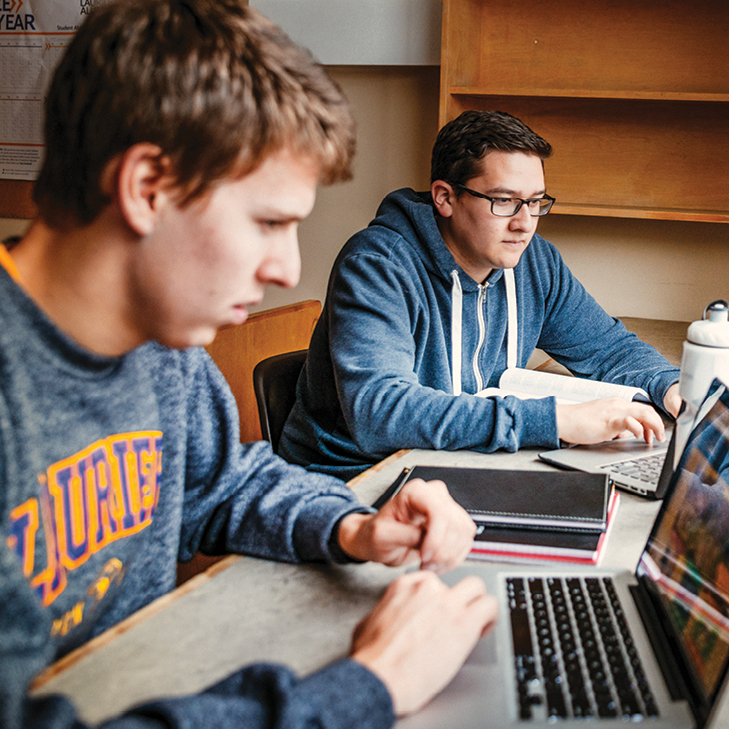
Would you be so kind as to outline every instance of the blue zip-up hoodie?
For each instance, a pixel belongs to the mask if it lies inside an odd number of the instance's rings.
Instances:
[[[296,402],[284,429],[279,451],[286,459],[315,470],[348,478],[400,448],[498,450],[514,451],[525,446],[559,447],[554,398],[521,401],[513,397],[476,397],[472,394],[485,387],[495,386],[506,367],[507,304],[503,270],[494,270],[482,286],[462,271],[440,235],[430,194],[404,189],[388,194],[370,225],[350,238],[335,262],[322,315],[313,335],[306,364],[299,381]],[[643,387],[659,407],[669,386],[678,380],[678,369],[605,312],[573,276],[552,244],[535,234],[514,270],[518,315],[517,367],[524,367],[536,347],[542,349],[578,376]],[[453,350],[460,352],[462,394],[454,395]]]

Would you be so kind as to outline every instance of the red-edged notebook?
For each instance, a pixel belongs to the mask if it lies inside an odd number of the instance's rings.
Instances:
[[[605,549],[610,531],[618,509],[620,496],[616,489],[612,489],[609,502],[606,528],[599,533],[540,529],[527,529],[492,527],[480,525],[469,558],[474,559],[494,561],[540,563],[546,561],[553,561],[580,564],[599,564]]]

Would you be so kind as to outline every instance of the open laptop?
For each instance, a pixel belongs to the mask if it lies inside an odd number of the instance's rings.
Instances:
[[[652,499],[662,499],[668,487],[673,469],[672,455],[675,440],[673,434],[669,442],[649,444],[639,439],[619,439],[593,445],[578,445],[539,453],[539,459],[555,466],[572,470],[595,472],[607,472],[611,481],[619,488]]]
[[[401,720],[401,729],[460,729],[468,727],[531,727],[591,725],[610,727],[642,722],[648,727],[712,729],[729,726],[729,693],[726,689],[729,660],[729,391],[720,382],[711,406],[690,434],[635,572],[557,568],[551,570],[470,563],[446,577],[454,583],[466,573],[480,575],[500,602],[500,618],[494,629],[481,641],[451,684],[419,713]]]

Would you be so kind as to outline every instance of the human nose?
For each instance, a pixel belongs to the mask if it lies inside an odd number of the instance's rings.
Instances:
[[[510,227],[513,229],[524,230],[528,230],[535,224],[537,219],[530,214],[527,204],[523,203],[515,214],[510,219]]]
[[[258,270],[258,280],[264,284],[274,284],[286,288],[292,288],[298,284],[301,271],[301,262],[297,231],[294,230],[272,244]]]

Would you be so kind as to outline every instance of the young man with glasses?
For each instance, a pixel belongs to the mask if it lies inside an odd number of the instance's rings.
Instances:
[[[350,477],[399,448],[510,450],[526,446],[558,447],[560,440],[572,443],[600,442],[628,433],[647,439],[665,439],[662,418],[649,406],[611,398],[578,405],[557,405],[553,398],[522,401],[512,397],[474,397],[479,390],[496,385],[506,367],[524,367],[537,346],[578,375],[644,388],[656,404],[674,417],[678,411],[677,368],[607,315],[568,270],[555,247],[535,233],[539,218],[549,212],[554,201],[546,192],[543,164],[552,147],[519,120],[503,112],[467,111],[441,129],[433,148],[430,191],[398,190],[385,197],[372,224],[349,240],[334,265],[323,313],[313,337],[295,403],[278,449],[285,458],[319,471]]]

